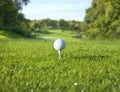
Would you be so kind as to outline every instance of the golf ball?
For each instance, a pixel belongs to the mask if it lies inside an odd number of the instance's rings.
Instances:
[[[64,49],[66,45],[64,40],[62,39],[58,39],[54,41],[54,47],[56,50],[60,50],[60,51]]]

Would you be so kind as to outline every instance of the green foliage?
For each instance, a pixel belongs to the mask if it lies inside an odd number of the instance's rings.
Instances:
[[[16,16],[18,9],[17,10],[17,5],[15,3],[14,4],[12,0],[2,0],[0,4],[0,12],[1,10],[0,16],[0,20],[1,18],[0,23],[1,23],[0,26],[3,26],[14,25],[16,22],[12,20],[16,20]]]
[[[96,32],[100,34],[98,35],[96,33],[96,37],[100,37],[99,36],[105,38],[103,37],[108,38],[120,38],[119,32],[120,16],[119,17],[120,11],[119,12],[120,8],[120,5],[119,7],[120,1],[118,0],[108,0],[110,1],[106,0],[93,0],[91,7],[88,10],[87,8],[85,19],[86,23],[87,21],[88,27],[88,31],[91,30],[96,30],[99,32]],[[91,33],[89,34],[95,33],[91,31]]]
[[[69,28],[70,27],[68,22],[62,19],[59,21],[59,27],[63,30],[68,30]]]
[[[11,0],[14,1],[16,3],[19,9],[22,9],[23,5],[27,5],[30,1],[31,0]]]
[[[86,32],[86,36],[88,36],[90,38],[97,38],[95,37],[99,36],[99,31],[98,30],[100,29],[90,29]]]
[[[57,29],[58,27],[57,23],[59,22],[56,20],[46,19],[42,19],[44,20],[37,20],[31,21],[31,28],[34,29],[39,29],[43,30],[50,29]]]
[[[31,27],[33,30],[38,29],[43,30],[56,29],[68,30],[80,32],[81,30],[80,22],[78,21],[67,21],[62,19],[60,20],[54,20],[48,19],[44,19],[42,20],[35,20],[30,22],[31,26]]]
[[[87,23],[84,21],[82,23],[81,21],[80,28],[83,33],[84,32],[89,28]]]
[[[28,0],[2,0],[0,4],[0,12],[1,10],[0,17],[0,29],[9,31],[13,31],[13,32],[26,36],[27,38],[29,34],[30,36],[30,32],[27,30],[30,30],[29,25],[28,21],[29,23],[29,21],[25,19],[23,14],[21,13],[19,13],[19,7],[22,7],[22,3],[23,4],[28,2]]]

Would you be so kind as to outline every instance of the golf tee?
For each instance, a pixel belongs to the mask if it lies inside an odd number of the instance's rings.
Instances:
[[[59,61],[61,57],[61,55],[60,50],[58,50],[58,51]]]

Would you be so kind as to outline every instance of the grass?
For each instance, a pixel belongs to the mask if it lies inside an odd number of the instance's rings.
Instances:
[[[67,40],[71,40],[71,38],[72,36],[81,35],[75,32],[67,31],[62,32],[64,31],[60,30],[51,30],[47,31],[43,30],[45,31],[41,31],[37,33],[36,33],[38,38],[49,39],[54,40],[58,38],[62,38]]]
[[[24,39],[0,40],[0,92],[119,92],[120,90],[120,57],[120,41],[118,40],[94,40],[76,39],[71,37],[74,35],[79,35],[76,33],[66,32],[64,33],[59,30],[58,31],[52,30],[50,30],[51,34],[37,34],[42,37],[48,37],[52,38],[47,40],[45,39]],[[66,48],[62,51],[62,57],[60,61],[58,59],[57,51],[55,51],[53,47],[53,43],[54,41],[57,37],[65,39],[66,44]],[[74,84],[76,83],[77,85]]]
[[[0,30],[0,40],[3,39],[18,38],[22,38],[24,37],[16,33],[9,31]]]

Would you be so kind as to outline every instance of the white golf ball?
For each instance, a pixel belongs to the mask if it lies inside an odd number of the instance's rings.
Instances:
[[[64,49],[66,45],[64,40],[60,39],[58,39],[54,41],[54,47],[56,50],[60,50],[60,51]]]
[[[77,86],[79,84],[75,82],[74,85]]]

